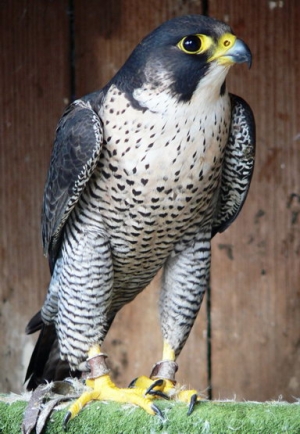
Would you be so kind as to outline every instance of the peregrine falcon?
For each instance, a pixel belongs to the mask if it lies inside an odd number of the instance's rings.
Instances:
[[[182,392],[175,388],[176,361],[189,335],[199,310],[209,280],[211,239],[218,232],[224,231],[237,217],[247,196],[254,165],[255,129],[252,111],[242,99],[229,93],[226,86],[226,76],[231,66],[237,63],[251,64],[251,52],[245,43],[234,35],[228,25],[206,16],[190,15],[168,20],[142,40],[119,71],[104,88],[74,101],[67,109],[59,122],[44,193],[42,220],[43,246],[50,263],[51,279],[44,305],[28,324],[27,333],[41,331],[27,371],[28,389],[35,389],[40,383],[85,373],[91,391],[84,393],[70,408],[65,420],[73,417],[84,404],[95,399],[135,403],[152,415],[160,411],[152,402],[156,396],[171,396],[189,403],[191,409],[198,398],[196,390]],[[118,311],[137,296],[146,287],[161,268],[163,268],[159,305],[163,344],[162,359],[155,364],[150,377],[140,377],[126,389],[120,389],[112,382],[101,346]]]

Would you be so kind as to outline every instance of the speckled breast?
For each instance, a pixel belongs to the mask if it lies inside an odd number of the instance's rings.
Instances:
[[[227,141],[230,119],[227,101],[220,100],[211,115],[207,115],[207,108],[186,103],[176,104],[165,101],[166,110],[134,110],[124,95],[114,87],[103,105],[101,116],[103,122],[105,142],[98,167],[86,193],[90,196],[88,202],[96,210],[101,230],[105,230],[109,237],[115,261],[121,267],[123,263],[128,267],[131,261],[133,268],[138,256],[140,266],[149,264],[149,259],[161,263],[174,248],[175,244],[183,240],[188,242],[199,228],[206,217],[212,213],[215,193],[218,188],[224,150]],[[115,97],[119,100],[116,110]]]

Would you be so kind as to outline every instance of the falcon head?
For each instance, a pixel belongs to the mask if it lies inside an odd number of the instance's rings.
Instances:
[[[159,92],[167,90],[180,101],[189,101],[202,81],[206,79],[205,85],[215,86],[222,93],[222,87],[229,69],[233,64],[246,62],[250,68],[252,58],[250,50],[244,42],[236,37],[227,24],[205,16],[197,15],[189,15],[172,19],[164,23],[143,39],[133,52],[114,80],[118,87],[132,94],[135,89],[147,86],[152,90]]]

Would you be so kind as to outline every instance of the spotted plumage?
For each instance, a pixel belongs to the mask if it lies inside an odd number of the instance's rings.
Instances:
[[[164,267],[160,300],[160,317],[164,340],[177,357],[185,343],[200,307],[208,282],[210,266],[210,241],[214,234],[225,229],[237,216],[247,195],[254,164],[254,122],[250,108],[243,100],[228,93],[224,80],[232,63],[250,62],[251,55],[246,45],[234,37],[227,25],[206,17],[188,16],[169,21],[154,31],[139,44],[125,64],[105,88],[75,101],[67,110],[59,123],[44,194],[43,217],[43,237],[45,252],[49,259],[52,276],[44,306],[28,327],[29,332],[42,327],[42,332],[28,369],[29,387],[33,388],[42,380],[62,376],[56,356],[56,366],[51,365],[51,356],[57,355],[57,338],[61,357],[72,370],[84,370],[89,350],[94,344],[101,344],[117,312],[147,286],[160,268]]]

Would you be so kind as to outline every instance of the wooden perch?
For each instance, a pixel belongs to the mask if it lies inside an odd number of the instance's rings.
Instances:
[[[113,403],[96,402],[92,403],[82,410],[79,415],[69,422],[67,433],[72,434],[95,434],[100,433],[107,434],[142,434],[146,433],[189,434],[224,434],[228,433],[243,434],[300,434],[300,403],[289,404],[282,402],[271,402],[267,403],[220,401],[210,402],[206,401],[200,402],[190,416],[186,416],[187,406],[180,403],[169,402],[160,400],[155,403],[163,410],[164,420],[156,416],[150,416],[140,409],[132,406]],[[21,400],[8,403],[5,397],[0,398],[0,434],[19,434],[21,430],[21,425],[24,412],[27,403]],[[63,429],[63,420],[66,413],[66,408],[53,411],[42,434],[53,434],[66,433]]]

